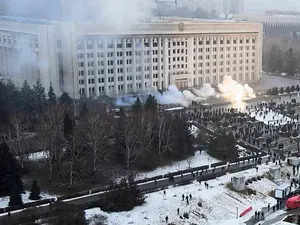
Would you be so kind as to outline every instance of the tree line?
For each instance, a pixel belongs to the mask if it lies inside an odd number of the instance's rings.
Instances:
[[[285,37],[280,38],[269,38],[264,40],[263,47],[263,70],[267,72],[274,73],[284,73],[290,76],[294,76],[299,74],[300,63],[299,58],[300,54],[299,41],[297,38]]]
[[[278,88],[279,87],[274,87],[270,89],[268,89],[266,93],[269,95],[275,95],[287,93],[289,94],[295,92],[295,91],[299,92],[300,90],[300,86],[298,85],[294,86],[294,85],[290,86],[285,87],[287,88],[282,87]]]
[[[178,160],[194,154],[193,137],[189,129],[189,124],[185,116],[169,113],[159,108],[156,99],[150,95],[144,104],[138,98],[130,110],[121,108],[117,114],[110,110],[106,105],[96,104],[92,107],[86,102],[81,103],[79,115],[74,115],[74,108],[73,101],[66,92],[57,98],[51,85],[47,94],[44,87],[38,82],[31,88],[26,81],[19,90],[10,82],[0,84],[0,102],[1,106],[0,113],[0,121],[1,137],[7,143],[9,150],[14,156],[17,161],[22,175],[28,170],[26,156],[27,151],[43,151],[46,157],[40,162],[50,183],[55,182],[62,183],[71,189],[83,180],[87,179],[106,184],[113,176],[116,168],[127,170],[149,170],[173,160]],[[59,181],[52,179],[59,176]],[[11,188],[7,193],[13,190]]]

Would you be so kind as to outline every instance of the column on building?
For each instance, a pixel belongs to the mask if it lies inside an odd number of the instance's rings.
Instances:
[[[188,85],[189,87],[194,85],[193,82],[194,79],[193,78],[194,75],[193,74],[194,69],[193,66],[193,59],[194,39],[193,37],[188,37],[186,41],[187,41],[187,73],[190,74],[188,80]],[[182,38],[183,41],[186,38]],[[183,63],[182,60],[181,63]],[[181,44],[181,41],[180,42]]]
[[[132,51],[132,71],[133,81],[132,79],[133,85],[133,92],[137,92],[137,86],[136,71],[136,54],[135,56],[136,48],[136,40],[133,36],[131,43]]]
[[[161,90],[163,89],[163,84],[162,86],[163,78],[162,76],[164,76],[161,69],[161,66],[164,65],[165,61],[161,62],[161,58],[163,57],[163,54],[161,54],[161,51],[163,51],[162,44],[163,40],[160,36],[158,39],[158,89]]]
[[[64,83],[64,91],[68,93],[69,93],[72,98],[79,98],[79,90],[78,75],[77,44],[77,40],[78,36],[74,33],[74,26],[76,25],[67,23],[61,25],[61,33],[63,60]]]
[[[261,77],[262,66],[263,48],[263,27],[260,23],[261,32],[257,35],[258,37],[258,39],[255,46],[256,46],[256,53],[254,54],[257,54],[255,58],[254,57],[255,67],[255,74],[256,80],[259,80]]]
[[[199,82],[198,64],[198,62],[199,58],[198,60],[199,52],[198,54],[199,42],[199,37],[197,36],[193,38],[195,39],[194,43],[195,42],[193,47],[195,48],[195,54],[194,52],[195,58],[195,60],[193,60],[195,64],[195,67],[192,69],[195,71],[195,75],[193,71],[193,78],[194,76],[193,82],[193,86],[198,86],[200,85]]]
[[[105,38],[102,43],[103,43],[104,53],[104,80],[105,88],[104,86],[105,94],[108,96],[110,96],[110,93],[108,79],[108,69],[107,62],[108,64],[107,55],[107,39]]]
[[[127,94],[128,92],[128,85],[127,87],[128,83],[127,78],[128,75],[127,70],[126,53],[126,39],[125,36],[122,40],[122,50],[123,58],[122,56],[123,64],[123,78],[124,90],[124,94]]]
[[[206,43],[207,41],[207,36],[204,36],[203,39],[203,61],[202,65],[203,73],[204,77],[203,75],[203,82],[206,83],[210,83],[210,81],[209,74],[207,74],[207,70],[206,63],[208,61],[206,57],[207,57],[206,47],[207,47]]]
[[[100,92],[99,90],[100,84],[99,80],[100,74],[98,74],[99,69],[97,53],[98,52],[97,45],[97,39],[93,39],[93,49],[94,59],[93,57],[94,61],[94,73],[95,89],[95,93],[97,97],[100,96]]]
[[[40,73],[34,73],[38,72],[33,70],[33,74],[29,74],[29,76],[33,76],[34,83],[39,78],[45,87],[47,91],[51,83],[56,93],[58,93],[60,89],[59,86],[59,74],[57,70],[57,47],[56,45],[57,41],[55,37],[54,25],[49,25],[47,26],[38,26],[39,32],[37,38],[39,54],[39,59],[40,63],[36,64],[35,59],[33,59],[35,52],[35,43],[33,43],[34,47],[34,52],[32,49],[28,50],[33,52],[29,53],[31,66],[36,65],[44,64],[39,69]],[[46,61],[48,63],[42,63]]]
[[[153,38],[152,36],[149,40],[150,57],[150,63],[148,63],[148,65],[150,68],[149,74],[150,82],[148,78],[147,82],[150,83],[149,87],[146,88],[154,87],[153,86],[153,81],[154,83],[153,75],[154,77],[153,70],[153,64],[154,66],[153,57]]]
[[[163,65],[163,87],[161,88],[166,89],[167,89],[170,84],[169,81],[170,77],[169,79],[169,71],[168,66],[169,68],[168,57],[169,57],[168,50],[169,50],[168,47],[168,39],[169,38],[165,37],[163,39],[164,44],[163,49],[164,62]],[[172,55],[172,43],[171,46],[170,51]]]
[[[83,46],[84,50],[84,79],[85,93],[85,97],[88,98],[89,98],[89,87],[88,78],[89,80],[88,73],[88,66],[87,49],[87,40],[85,39],[83,40],[84,44],[84,48]]]
[[[238,50],[239,48],[239,41],[237,37],[235,36],[233,36],[231,41],[230,48],[230,52],[228,54],[230,55],[229,62],[229,76],[232,77],[233,75],[233,53],[234,51],[233,50],[235,46]],[[236,44],[233,43],[236,42]]]
[[[149,39],[147,38],[140,38],[141,58],[140,56],[141,64],[141,90],[144,91],[145,91],[145,58],[149,57],[146,55],[145,57],[145,52],[146,54],[148,50],[145,50],[145,41],[147,40],[149,45]]]
[[[119,90],[118,72],[117,65],[117,40],[115,37],[113,40],[113,59],[114,57],[113,63],[114,67],[113,65],[114,71],[114,95],[117,96],[118,96]]]
[[[221,60],[220,58],[220,54],[222,54],[221,50],[220,52],[221,43],[220,45],[222,39],[224,44],[224,41],[223,36],[219,35],[218,35],[216,40],[217,42],[216,49],[217,47],[216,56],[216,68],[217,74],[219,78],[219,83],[223,82],[221,81],[223,80],[220,80],[221,75],[222,76],[224,80],[224,76],[223,74],[220,70],[220,64]]]

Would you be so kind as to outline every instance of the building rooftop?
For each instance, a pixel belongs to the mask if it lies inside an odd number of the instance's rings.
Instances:
[[[4,20],[16,22],[22,23],[39,24],[50,24],[50,21],[39,19],[28,18],[14,17],[4,16],[0,16],[0,20]]]

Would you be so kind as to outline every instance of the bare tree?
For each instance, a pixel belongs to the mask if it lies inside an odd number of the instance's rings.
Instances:
[[[11,132],[11,136],[14,137],[9,142],[10,147],[14,153],[18,158],[20,164],[23,169],[24,164],[24,160],[26,156],[26,151],[28,146],[27,143],[28,133],[29,122],[26,117],[19,113],[15,113],[10,116],[9,123],[9,132]]]
[[[135,118],[135,122],[137,126],[135,130],[136,132],[137,140],[136,147],[136,151],[141,154],[142,153],[144,153],[148,151],[152,144],[155,136],[153,134],[155,126],[155,122],[152,116],[152,114],[144,112],[144,114],[139,116],[136,116]]]
[[[164,153],[168,151],[172,151],[171,144],[172,141],[174,137],[174,133],[172,130],[172,125],[171,120],[168,120],[168,118],[166,114],[162,113],[158,115],[158,125],[157,129],[158,135],[158,148],[159,156],[161,157]]]
[[[68,157],[66,157],[67,169],[66,171],[68,175],[68,180],[69,188],[73,187],[74,184],[76,179],[80,177],[79,174],[79,169],[82,164],[84,164],[84,158],[82,157],[82,153],[84,148],[81,141],[79,137],[80,133],[76,129],[74,133],[74,134],[70,137],[67,143],[68,143],[67,150]]]
[[[135,131],[136,124],[134,119],[132,116],[128,116],[123,122],[122,127],[124,141],[125,145],[122,151],[125,157],[126,167],[128,169],[130,169],[130,164],[137,160],[137,159],[141,153],[136,151],[136,145],[137,141],[136,130]]]
[[[112,130],[111,127],[112,123],[112,119],[108,113],[103,110],[95,112],[89,112],[79,124],[80,135],[83,141],[86,145],[90,151],[92,158],[92,174],[95,175],[98,169],[99,165],[102,165],[102,162],[106,161],[113,152],[108,148],[109,142],[109,138],[111,135]]]
[[[61,159],[64,153],[64,149],[66,142],[64,138],[63,131],[63,121],[65,110],[61,105],[56,105],[49,108],[48,109],[39,122],[38,133],[38,146],[47,156],[46,158],[49,169],[48,179],[50,183],[52,180],[53,167],[53,163],[56,161],[59,166],[61,163]]]

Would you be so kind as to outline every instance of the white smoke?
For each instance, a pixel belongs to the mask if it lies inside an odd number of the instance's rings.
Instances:
[[[156,98],[159,104],[177,104],[187,107],[190,105],[190,102],[185,96],[175,85],[172,85],[168,87],[168,90],[162,93],[158,92],[156,92],[153,94]]]
[[[243,101],[243,99],[248,98],[255,98],[255,95],[253,89],[247,84],[243,85],[234,80],[229,76],[225,76],[224,79],[224,80],[220,85],[219,83],[218,88],[220,92],[223,96],[228,97],[233,101]]]
[[[182,92],[185,98],[189,101],[199,102],[205,99],[202,99],[204,98],[198,97],[191,92],[187,90],[185,90]]]
[[[216,96],[216,92],[214,88],[208,83],[204,83],[206,84],[202,84],[204,85],[199,89],[194,88],[193,91],[196,95],[204,100],[205,100],[210,97],[212,96]]]
[[[118,106],[132,106],[135,102],[138,99],[135,97],[124,96],[126,97],[116,99],[115,104]]]
[[[132,26],[140,22],[144,21],[148,21],[151,19],[153,10],[156,8],[156,1],[154,0],[92,0],[77,0],[63,3],[63,15],[64,19],[71,21],[75,21],[102,22],[112,28],[125,30],[129,30]]]

